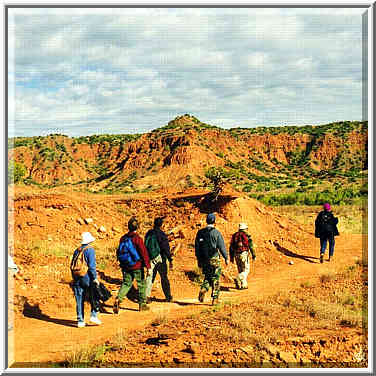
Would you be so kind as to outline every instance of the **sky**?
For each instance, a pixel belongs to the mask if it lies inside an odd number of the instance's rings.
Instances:
[[[100,134],[144,133],[163,126],[176,117],[185,114],[193,115],[203,122],[225,128],[242,127],[302,125],[316,125],[345,120],[362,120],[362,16],[366,8],[101,8],[8,8],[8,136],[42,136],[57,133],[73,137]]]

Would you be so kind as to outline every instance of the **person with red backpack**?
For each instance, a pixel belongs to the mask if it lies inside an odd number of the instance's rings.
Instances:
[[[133,216],[128,223],[129,232],[123,236],[120,240],[119,246],[117,250],[117,258],[121,267],[123,276],[123,282],[113,305],[113,313],[118,314],[119,312],[120,304],[131,288],[134,278],[137,282],[138,294],[139,311],[147,311],[149,308],[146,303],[146,296],[145,292],[146,284],[145,280],[144,267],[147,269],[147,275],[150,274],[151,267],[147,250],[143,241],[136,231],[139,226],[137,219]]]
[[[325,203],[323,206],[324,210],[319,213],[315,221],[315,237],[320,239],[320,263],[323,263],[324,259],[324,256],[327,244],[329,241],[329,256],[328,261],[330,261],[334,254],[335,241],[334,237],[339,235],[337,226],[338,222],[338,218],[334,217],[333,213],[331,211],[331,207],[329,203]]]
[[[253,247],[253,243],[250,235],[245,231],[248,227],[246,223],[239,223],[239,231],[233,234],[230,245],[230,261],[233,263],[235,259],[239,275],[234,279],[237,290],[238,289],[248,289],[248,284],[247,280],[250,269],[249,254],[250,252],[252,255],[252,259],[255,260],[256,256]]]

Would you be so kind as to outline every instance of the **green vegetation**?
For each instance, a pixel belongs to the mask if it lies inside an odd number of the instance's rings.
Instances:
[[[306,192],[298,189],[294,192],[281,194],[250,194],[251,197],[259,200],[265,204],[273,206],[288,205],[321,205],[325,202],[329,202],[336,205],[345,205],[358,203],[367,200],[368,194],[368,188],[364,185],[361,187],[334,188],[321,191],[312,191]]]
[[[26,174],[26,169],[24,165],[20,163],[10,160],[8,163],[8,184],[14,183],[18,183],[22,182],[24,177]]]

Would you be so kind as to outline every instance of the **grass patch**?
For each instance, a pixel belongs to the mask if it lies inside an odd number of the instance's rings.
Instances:
[[[166,315],[164,314],[159,314],[151,323],[152,326],[159,326],[168,322],[168,319]]]
[[[321,275],[319,279],[322,284],[328,283],[332,281],[336,278],[335,274],[331,273],[325,273]]]
[[[33,241],[30,245],[25,247],[31,250],[32,254],[43,255],[53,255],[60,258],[61,257],[71,256],[73,252],[71,245],[66,245],[59,243],[54,242],[45,240],[39,240],[37,241]]]
[[[69,368],[83,368],[90,367],[94,363],[99,362],[99,363],[103,361],[103,358],[107,350],[112,349],[106,345],[86,345],[81,347],[80,347],[72,352],[72,353],[68,355],[67,359],[64,363],[64,367]]]

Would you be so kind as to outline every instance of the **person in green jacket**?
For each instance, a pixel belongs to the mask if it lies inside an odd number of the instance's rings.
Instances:
[[[241,289],[248,289],[248,284],[247,280],[250,270],[250,265],[249,254],[251,253],[253,261],[256,257],[253,247],[253,243],[250,235],[245,231],[248,227],[246,223],[239,223],[239,231],[233,234],[230,245],[230,261],[233,263],[235,259],[239,275],[234,279],[236,288]]]
[[[215,213],[211,213],[207,215],[206,223],[207,221],[207,227],[199,230],[195,239],[195,253],[199,267],[202,268],[204,275],[204,280],[201,286],[198,299],[198,300],[203,303],[206,292],[208,292],[210,287],[212,287],[212,306],[218,303],[220,288],[219,280],[222,273],[220,259],[220,253],[225,260],[226,265],[228,265],[228,257],[224,241],[222,235],[215,227]]]

